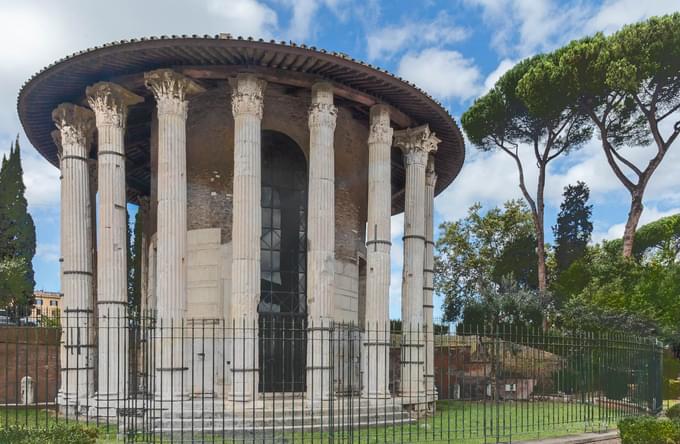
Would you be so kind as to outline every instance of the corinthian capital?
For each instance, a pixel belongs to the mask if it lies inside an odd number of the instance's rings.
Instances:
[[[107,125],[116,126],[121,128],[125,126],[127,115],[128,106],[142,102],[143,98],[116,84],[108,82],[99,82],[91,86],[87,87],[86,92],[88,103],[94,112],[97,126]]]
[[[235,118],[238,115],[253,115],[261,119],[263,114],[263,96],[266,85],[266,81],[257,78],[253,75],[249,74],[241,74],[234,79],[230,79],[230,83],[232,88],[231,100],[232,106],[232,112]]]
[[[373,105],[370,110],[370,129],[368,143],[383,143],[392,146],[393,130],[390,125],[390,119],[389,108],[384,105]]]
[[[53,138],[59,147],[60,157],[62,154],[61,150],[65,147],[67,151],[75,151],[64,153],[67,155],[75,155],[86,157],[89,146],[92,140],[92,136],[94,131],[94,113],[86,108],[69,103],[62,103],[52,111],[52,118],[58,130],[57,134],[53,134]]]
[[[435,158],[431,153],[428,157],[426,168],[426,185],[429,187],[434,187],[437,179],[437,175],[435,169]]]
[[[326,82],[317,82],[312,87],[312,102],[309,111],[309,127],[327,127],[335,130],[337,114],[337,109],[333,103],[333,89],[332,85]]]
[[[394,131],[394,144],[402,150],[406,163],[417,163],[422,165],[426,164],[429,153],[437,151],[437,147],[441,140],[436,137],[434,133],[429,130],[429,125],[425,124],[414,128],[408,128],[404,130]]]
[[[156,100],[159,114],[169,113],[180,114],[186,117],[187,109],[187,96],[198,93],[203,92],[204,88],[199,85],[191,79],[170,69],[160,69],[144,73],[145,84],[153,93]]]

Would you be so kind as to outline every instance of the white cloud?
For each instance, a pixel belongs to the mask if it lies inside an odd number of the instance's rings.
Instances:
[[[586,28],[587,32],[592,32],[601,31],[606,33],[610,33],[614,32],[626,24],[636,22],[655,15],[661,15],[671,13],[680,10],[680,5],[677,0],[655,0],[651,1],[629,0],[607,0],[602,6],[597,13],[588,22]]]
[[[491,36],[491,46],[500,53],[505,55],[512,54],[523,58],[536,52],[551,49],[556,45],[565,41],[574,34],[577,23],[583,23],[589,15],[589,8],[580,2],[574,5],[568,6],[561,2],[555,2],[551,0],[465,0],[467,4],[480,7],[485,24],[494,30]]]
[[[441,99],[456,99],[463,101],[474,97],[481,92],[481,73],[472,59],[466,58],[460,53],[456,51],[433,48],[428,48],[419,53],[409,52],[401,59],[397,71],[400,76],[414,83],[429,93]]]
[[[648,223],[652,222],[661,218],[680,213],[680,207],[677,207],[666,210],[660,210],[655,206],[650,206],[645,208],[641,216],[638,226],[638,228]],[[606,231],[594,231],[592,237],[592,243],[598,243],[604,240],[609,240],[621,238],[623,237],[625,226],[625,220],[622,222],[611,225]]]
[[[48,242],[37,243],[36,250],[36,258],[41,259],[46,262],[57,262],[60,258],[60,248],[59,244],[47,243]]]
[[[518,62],[511,59],[503,59],[499,64],[495,70],[488,74],[484,82],[484,92],[487,92],[492,89],[497,81],[509,70]]]
[[[632,23],[653,16],[680,10],[677,0],[655,0],[651,1],[629,0],[607,0],[600,6],[591,5],[583,1],[568,3],[555,0],[464,0],[467,4],[481,8],[483,19],[486,25],[494,30],[491,37],[491,46],[502,55],[511,55],[522,58],[537,53],[551,50],[573,39],[599,31],[613,32],[625,24]]]
[[[322,28],[316,17],[319,10],[322,6],[326,7],[336,18],[342,21],[346,20],[349,16],[348,11],[354,10],[349,3],[352,0],[279,0],[282,4],[291,9],[292,15],[287,28],[282,34],[288,39],[301,43],[305,42],[316,34],[316,30]]]
[[[253,35],[259,37],[266,37],[270,35],[270,31],[277,26],[277,16],[276,12],[264,4],[254,0],[210,0],[208,4],[209,11],[219,15],[224,19],[223,26],[224,32],[228,32],[234,35]]]
[[[419,47],[432,46],[442,47],[441,46],[462,41],[470,34],[465,28],[457,26],[451,24],[452,20],[447,14],[441,13],[433,21],[422,21],[406,20],[402,23],[387,26],[369,31],[366,36],[368,58],[372,60],[381,59],[389,59],[399,52],[407,47],[413,50]]]
[[[598,139],[594,138],[580,150],[556,159],[549,166],[545,191],[546,205],[554,209],[558,208],[562,200],[563,187],[581,180],[588,185],[591,191],[591,202],[595,204],[596,233],[592,236],[594,240],[617,237],[622,233],[630,202],[630,196],[611,170],[607,162]],[[477,201],[486,206],[499,206],[508,199],[521,198],[516,167],[512,159],[501,151],[481,152],[467,142],[466,162],[460,174],[452,184],[435,199],[435,207],[438,217],[445,220],[455,220],[465,216],[469,207]],[[669,150],[665,158],[652,177],[645,193],[642,224],[675,212],[680,205],[680,177],[677,173],[677,167],[680,163],[680,142],[676,142]],[[531,149],[520,149],[528,189],[535,194],[537,171]],[[655,151],[655,146],[623,148],[623,154],[635,164],[641,166],[646,164]],[[668,134],[671,124],[665,121],[661,128],[663,134]],[[546,227],[550,227],[553,222],[546,219]]]

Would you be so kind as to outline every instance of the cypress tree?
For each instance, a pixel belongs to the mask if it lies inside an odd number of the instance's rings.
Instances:
[[[558,274],[569,268],[572,263],[584,255],[593,230],[593,225],[590,219],[592,214],[592,205],[588,204],[589,196],[589,187],[583,182],[579,181],[575,186],[569,185],[564,189],[564,200],[561,205],[557,220],[557,225],[552,228],[555,238],[555,255]]]
[[[28,211],[28,207],[25,195],[25,188],[19,143],[18,138],[11,147],[9,157],[3,160],[0,172],[0,261],[24,263],[23,283],[19,285],[14,284],[12,288],[23,288],[22,294],[6,295],[3,299],[18,306],[29,306],[32,302],[35,283],[32,261],[36,251],[36,243],[35,226],[32,218]],[[13,273],[16,280],[17,273]]]

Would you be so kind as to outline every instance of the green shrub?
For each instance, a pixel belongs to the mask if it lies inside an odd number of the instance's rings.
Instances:
[[[0,444],[95,444],[98,436],[98,431],[94,428],[76,423],[68,423],[64,422],[50,425],[46,428],[35,429],[20,425],[11,425],[5,428],[0,428]]]
[[[653,417],[634,417],[621,420],[618,425],[622,442],[622,444],[680,444],[680,422],[672,420],[659,420]]]
[[[676,420],[680,420],[680,404],[676,404],[668,408],[666,412],[666,416],[670,419]]]

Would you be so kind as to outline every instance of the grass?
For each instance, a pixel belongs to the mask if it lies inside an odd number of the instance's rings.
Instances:
[[[499,404],[477,402],[439,401],[436,414],[410,424],[343,430],[335,430],[332,437],[326,432],[277,432],[259,436],[233,437],[227,431],[224,438],[218,433],[212,434],[210,430],[205,430],[204,442],[220,443],[249,442],[304,443],[329,443],[353,443],[379,444],[388,443],[447,443],[476,444],[496,442],[509,442],[562,436],[590,431],[602,431],[615,428],[616,421],[626,413],[619,409],[590,406],[579,403],[545,402],[506,402]],[[17,423],[40,428],[64,419],[56,416],[53,410],[30,408],[0,409],[0,425]],[[100,439],[97,443],[106,444],[123,442],[117,436],[116,424],[98,424],[89,422],[100,430]],[[137,436],[137,442],[160,442],[161,437]],[[603,418],[597,421],[587,421],[586,418]],[[200,437],[200,433],[195,431],[195,438]],[[165,436],[162,442],[171,442]]]
[[[78,418],[72,417],[66,418],[57,416],[54,408],[46,408],[39,406],[33,407],[20,407],[0,408],[0,427],[13,424],[23,425],[30,428],[41,428],[66,421],[73,421],[78,420],[90,426],[98,429],[100,438],[97,443],[117,443],[117,425],[115,424],[98,423],[95,421],[86,421],[85,418]]]
[[[570,404],[558,402],[509,402],[498,404],[475,402],[454,402],[440,401],[438,405],[436,414],[430,417],[411,424],[369,428],[351,431],[341,431],[334,433],[333,442],[353,442],[370,444],[411,442],[475,444],[493,442],[506,442],[562,436],[590,431],[602,431],[615,427],[616,416],[623,412],[606,411],[576,403]],[[300,443],[329,442],[318,432],[314,437],[293,434],[288,442]],[[596,423],[582,420],[588,417],[599,417],[600,414],[604,420]]]

